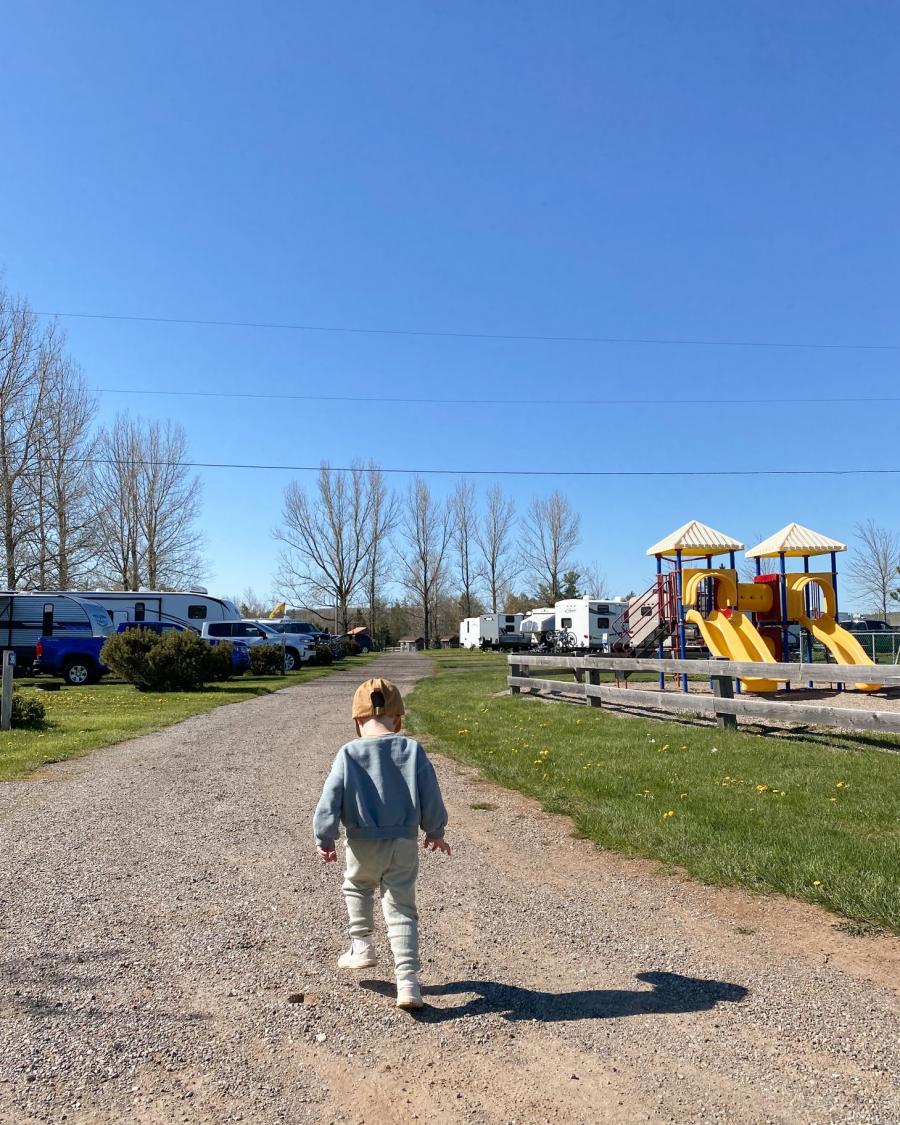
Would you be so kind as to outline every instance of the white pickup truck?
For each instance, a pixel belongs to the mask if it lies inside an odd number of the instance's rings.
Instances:
[[[219,622],[205,622],[202,627],[201,636],[207,639],[239,640],[250,647],[261,645],[276,645],[284,648],[284,668],[286,672],[292,671],[304,664],[311,663],[315,658],[314,645],[304,636],[283,634],[271,627],[255,621],[221,621]]]

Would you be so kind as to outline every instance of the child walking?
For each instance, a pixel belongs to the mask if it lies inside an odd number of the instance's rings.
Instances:
[[[420,970],[415,884],[418,868],[418,828],[425,830],[423,847],[450,855],[450,848],[443,838],[447,815],[433,766],[417,741],[399,734],[404,708],[400,692],[390,680],[372,678],[361,685],[354,695],[352,714],[358,737],[344,745],[337,754],[314,815],[313,828],[317,852],[325,863],[335,861],[337,829],[342,822],[346,832],[346,863],[343,892],[349,917],[350,949],[338,958],[339,968],[362,969],[376,965],[373,937],[373,904],[375,889],[380,889],[382,907],[395,964],[398,1008],[421,1008],[423,1004],[418,976]]]

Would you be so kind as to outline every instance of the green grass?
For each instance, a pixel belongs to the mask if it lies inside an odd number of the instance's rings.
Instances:
[[[566,703],[542,703],[522,697],[495,696],[505,685],[505,660],[477,655],[434,653],[438,675],[419,684],[410,698],[411,726],[436,750],[481,767],[487,777],[538,799],[547,810],[571,816],[576,833],[612,850],[656,859],[712,884],[739,885],[761,892],[776,891],[824,906],[847,917],[900,932],[900,760],[898,739],[806,731],[789,737],[770,737],[678,722],[623,717]]]
[[[18,686],[23,694],[37,696],[45,703],[48,724],[44,730],[16,730],[0,733],[0,781],[26,776],[42,765],[81,756],[93,750],[160,729],[223,705],[240,702],[329,675],[332,671],[367,664],[378,654],[370,654],[324,667],[306,668],[283,676],[253,677],[245,676],[195,692],[164,693],[140,692],[130,685],[106,679],[96,685],[80,688],[64,687],[57,692],[41,692],[32,687],[35,681],[25,680]]]

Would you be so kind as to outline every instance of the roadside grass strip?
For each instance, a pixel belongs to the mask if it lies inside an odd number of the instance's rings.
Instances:
[[[900,752],[900,739],[806,732],[787,738],[726,731],[716,727],[620,716],[572,704],[538,702],[523,696],[495,696],[505,686],[505,666],[469,660],[437,654],[437,675],[420,683],[410,698],[411,726],[434,750],[480,767],[489,779],[538,799],[546,810],[571,816],[576,834],[617,852],[656,859],[711,884],[738,885],[760,892],[778,892],[822,906],[851,919],[900,932]]]
[[[327,666],[306,668],[282,676],[242,677],[209,686],[202,691],[161,693],[137,691],[132,685],[105,679],[98,684],[81,688],[64,687],[57,692],[39,692],[25,680],[19,688],[23,694],[38,696],[46,707],[47,726],[39,730],[18,729],[0,733],[0,781],[21,778],[43,765],[82,756],[96,749],[159,730],[195,715],[207,712],[223,705],[241,702],[324,677],[336,671],[363,666],[381,654],[359,656]]]

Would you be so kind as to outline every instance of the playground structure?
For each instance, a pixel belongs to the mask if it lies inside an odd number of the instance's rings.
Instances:
[[[695,626],[713,657],[743,663],[776,664],[789,659],[793,637],[799,632],[801,655],[805,645],[807,662],[812,663],[812,642],[820,642],[839,665],[872,667],[874,663],[854,637],[837,623],[838,604],[836,555],[847,546],[793,522],[746,552],[755,562],[756,574],[752,582],[740,582],[735,560],[736,552],[744,549],[743,543],[694,519],[646,550],[656,560],[657,584],[630,604],[628,627],[633,651],[645,651],[653,643],[661,660],[668,646],[675,658],[687,657],[687,626]],[[740,676],[740,683],[747,692],[766,693],[776,691],[780,682],[761,667],[759,676]],[[810,558],[829,556],[829,571],[810,571]],[[763,573],[763,559],[778,560],[777,572]],[[803,571],[788,571],[787,559],[803,559]],[[879,684],[855,683],[857,690],[879,691]],[[727,554],[728,565],[713,566],[715,559]],[[687,674],[682,674],[682,688],[687,691]],[[665,673],[660,671],[660,686],[665,687]],[[684,564],[702,560],[706,566]]]

